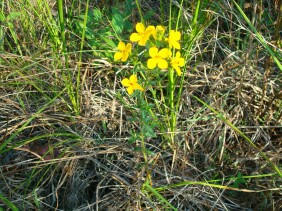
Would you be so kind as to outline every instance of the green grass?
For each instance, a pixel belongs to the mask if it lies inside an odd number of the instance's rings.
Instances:
[[[282,55],[280,30],[282,26],[281,3],[271,4],[259,0],[256,6],[244,1],[210,1],[206,0],[148,1],[112,1],[108,0],[92,1],[71,0],[15,1],[8,0],[1,3],[0,18],[0,152],[0,210],[54,210],[194,210],[239,210],[243,209],[260,210],[281,210],[282,168],[281,164],[282,108],[281,92],[282,88]],[[126,62],[113,61],[119,41],[130,43],[130,35],[136,31],[135,27],[138,22],[154,26],[161,25],[166,28],[165,37],[171,29],[181,32],[181,56],[186,62],[179,77],[171,66],[165,72],[158,69],[148,70],[147,61],[150,56],[148,51],[154,41],[152,37],[145,48],[134,43],[132,52]],[[136,73],[139,83],[146,91],[137,90],[130,96],[120,82]],[[156,44],[164,48],[166,40]],[[173,56],[178,51],[171,48]]]

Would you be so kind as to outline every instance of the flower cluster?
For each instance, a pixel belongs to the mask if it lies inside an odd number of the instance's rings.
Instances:
[[[185,63],[184,58],[182,58],[179,50],[181,49],[180,43],[181,35],[180,31],[170,30],[167,36],[165,36],[165,27],[159,25],[155,27],[155,26],[150,25],[146,27],[141,23],[137,23],[135,27],[137,32],[132,33],[130,37],[130,42],[136,43],[140,46],[146,46],[148,50],[147,68],[151,70],[157,68],[161,70],[165,70],[169,68],[173,68],[176,72],[179,77],[182,73],[180,67],[183,67]],[[123,62],[127,61],[128,57],[132,52],[132,43],[125,44],[124,42],[120,41],[118,45],[118,50],[114,56],[114,60],[117,61],[121,60]],[[137,83],[137,76],[132,74],[128,80],[128,78],[122,79],[122,85],[127,87],[127,91],[130,96],[135,90],[145,91],[143,87]],[[173,55],[174,50],[176,51]]]

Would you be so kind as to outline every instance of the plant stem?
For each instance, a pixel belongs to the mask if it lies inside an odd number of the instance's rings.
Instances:
[[[64,80],[65,80],[65,84],[67,88],[67,91],[69,95],[73,108],[74,112],[77,114],[79,114],[79,107],[76,97],[75,99],[75,94],[72,85],[72,79],[69,68],[68,57],[66,45],[65,30],[65,26],[63,12],[63,1],[61,0],[57,0],[58,9],[59,19],[61,31],[62,46],[62,50],[65,60],[66,76],[64,71],[62,71]]]

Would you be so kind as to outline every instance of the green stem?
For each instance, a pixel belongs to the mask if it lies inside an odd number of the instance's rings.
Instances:
[[[66,45],[65,30],[64,18],[63,13],[63,1],[61,0],[57,0],[58,10],[61,33],[62,45],[62,50],[65,60],[66,76],[64,72],[65,71],[62,71],[64,80],[65,80],[65,84],[67,88],[70,99],[75,113],[78,114],[79,114],[78,103],[75,97],[75,94],[72,85],[72,77],[69,68],[68,57]]]
[[[140,5],[138,0],[135,0],[138,11],[141,19],[141,21],[145,26],[145,23],[142,12]]]
[[[68,57],[66,53],[67,51],[66,47],[65,30],[64,20],[63,11],[63,1],[61,0],[57,0],[58,9],[59,19],[61,31],[62,47],[64,49],[62,49],[65,59],[65,66],[68,70]]]
[[[173,68],[170,68],[169,71],[169,98],[170,116],[170,129],[172,140],[173,143],[173,140],[176,122],[176,117],[174,101],[174,93],[175,87],[174,76],[174,72]]]
[[[89,0],[87,0],[86,6],[86,10],[85,12],[83,28],[81,41],[80,50],[79,59],[77,75],[76,86],[76,98],[77,108],[80,113],[80,98],[81,90],[80,77],[81,69],[82,55],[84,43],[87,21],[88,16]]]

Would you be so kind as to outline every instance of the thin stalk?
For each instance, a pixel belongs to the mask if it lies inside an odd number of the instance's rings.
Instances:
[[[141,19],[141,21],[145,26],[145,23],[142,12],[140,5],[138,0],[135,0],[136,5]]]
[[[89,0],[87,0],[86,7],[86,9],[84,19],[82,35],[80,48],[79,59],[77,75],[76,84],[76,96],[77,108],[80,112],[80,98],[81,90],[80,77],[81,69],[82,55],[84,44],[86,28],[87,20],[88,16]]]
[[[236,191],[251,193],[260,193],[263,191],[261,190],[253,190],[237,188],[232,187],[223,185],[213,184],[207,182],[195,181],[184,181],[179,183],[167,186],[164,186],[159,188],[155,188],[155,191],[160,192],[168,189],[185,186],[190,185],[199,185],[203,186],[216,188],[221,189]],[[279,188],[276,189],[279,190]],[[267,191],[269,191],[268,189]]]
[[[230,181],[238,179],[238,177],[231,177],[227,178],[219,179],[204,181],[206,182],[200,181],[184,181],[166,186],[162,186],[154,189],[159,192],[169,189],[189,185],[197,185],[210,186],[218,188],[228,189],[232,188],[234,190],[234,188],[232,187],[219,185],[215,186],[213,185],[217,185],[213,183],[221,183],[224,181]],[[276,173],[270,173],[268,174],[253,175],[245,176],[241,176],[241,178],[246,179],[256,179],[269,177],[273,177],[277,175]],[[247,191],[250,192],[262,192],[259,190],[260,191],[249,190]],[[237,191],[244,191],[244,189],[235,189]]]
[[[58,9],[59,19],[61,31],[62,47],[63,54],[65,58],[65,66],[68,70],[69,67],[68,62],[68,57],[66,53],[67,51],[66,45],[65,30],[65,26],[63,12],[63,1],[61,0],[57,0]]]
[[[175,86],[174,81],[174,72],[173,68],[169,68],[168,75],[169,86],[168,88],[169,96],[169,100],[168,102],[170,110],[169,113],[170,113],[169,117],[170,119],[168,120],[169,124],[170,131],[169,131],[171,135],[171,142],[174,143],[174,133],[173,133],[175,129],[175,123],[174,123],[176,118],[175,114],[174,103],[174,90]],[[169,20],[169,32],[171,31],[172,13],[172,0],[170,0]],[[173,53],[174,55],[174,52]]]
[[[185,59],[186,63],[189,59],[190,55],[189,53],[191,52],[195,39],[199,33],[197,26],[198,16],[199,18],[200,6],[201,0],[198,0],[196,8],[192,21],[192,27],[190,28],[195,29],[195,27],[197,31],[196,32],[192,30],[192,33],[196,35],[190,35],[189,40],[189,44],[186,50],[185,50],[187,53]],[[179,92],[178,93],[176,103],[176,110],[178,110],[180,104],[181,96],[182,93],[185,76],[185,72],[183,72],[182,76],[181,76]],[[183,69],[186,70],[186,64]],[[182,6],[183,2],[183,0],[181,3]],[[178,22],[177,20],[177,24],[178,26]],[[177,17],[180,18],[180,16]]]
[[[176,80],[175,82],[174,72],[175,72],[173,68],[170,68],[169,71],[169,97],[170,117],[170,128],[171,132],[172,142],[174,141],[174,133],[176,128],[177,120],[177,113],[179,105],[180,100],[179,100],[179,96],[177,99],[175,103],[175,86]],[[180,4],[180,7],[177,18],[175,30],[177,31],[178,29],[179,21],[181,16],[182,10],[183,0],[182,0]],[[171,30],[172,8],[172,1],[170,1],[170,15],[169,20],[170,18],[169,25],[169,31]],[[177,95],[180,96],[182,91],[183,81],[182,82],[182,86],[180,86],[180,89]],[[175,54],[175,50],[173,50],[173,55]]]
[[[57,0],[58,10],[60,26],[61,31],[62,47],[63,57],[64,55],[65,60],[66,76],[64,71],[61,72],[63,72],[63,76],[67,89],[69,95],[73,108],[74,112],[77,114],[79,114],[79,107],[76,97],[75,99],[75,94],[72,85],[72,79],[71,74],[69,68],[68,56],[67,51],[66,45],[65,30],[65,25],[63,13],[63,0]]]

